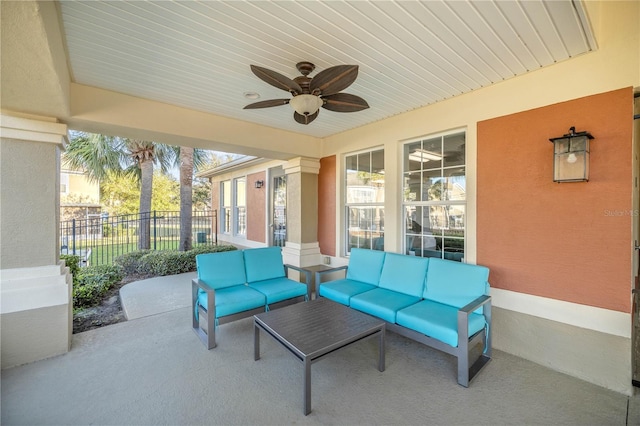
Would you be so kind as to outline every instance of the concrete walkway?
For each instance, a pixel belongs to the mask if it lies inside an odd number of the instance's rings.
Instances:
[[[253,321],[248,318],[220,326],[217,333],[218,348],[206,350],[191,328],[191,281],[195,273],[149,279],[128,284],[121,289],[122,302],[129,321],[73,335],[72,351],[64,355],[4,370],[1,374],[0,424],[5,425],[319,425],[368,425],[379,424],[425,425],[640,425],[640,395],[629,397],[551,370],[495,349],[492,361],[468,389],[457,385],[455,360],[450,356],[392,333],[388,333],[386,345],[386,370],[381,373],[376,369],[377,341],[364,341],[335,353],[313,366],[312,395],[312,413],[305,417],[302,412],[303,371],[295,357],[266,335],[261,340],[261,360],[254,361]]]
[[[134,282],[124,285],[120,290],[120,296],[122,308],[126,319],[131,320],[159,314],[191,306],[191,280],[197,276],[197,272],[189,272],[181,274],[168,276],[156,277]]]

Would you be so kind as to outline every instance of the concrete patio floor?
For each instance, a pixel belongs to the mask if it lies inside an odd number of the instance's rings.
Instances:
[[[377,372],[377,342],[362,341],[328,357],[312,367],[312,411],[307,417],[302,414],[302,366],[292,355],[267,337],[261,338],[262,358],[257,362],[253,360],[253,322],[247,319],[220,326],[217,336],[218,347],[208,352],[191,329],[190,273],[130,283],[121,289],[122,304],[129,321],[73,335],[72,350],[65,355],[5,370],[1,374],[1,424],[95,425],[298,424],[444,424],[541,425],[558,424],[603,425],[640,425],[640,396],[629,397],[588,383],[494,349],[494,359],[468,388],[457,386],[454,360],[449,356],[388,332],[386,347],[386,371]]]

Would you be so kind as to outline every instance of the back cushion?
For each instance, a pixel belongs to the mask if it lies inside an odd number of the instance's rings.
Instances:
[[[427,273],[426,288],[423,297],[431,300],[460,308],[464,306],[476,298],[482,295],[489,295],[489,285],[488,281],[489,271],[487,267],[434,258],[431,257]]]
[[[422,297],[424,290],[424,286],[427,270],[429,260],[426,258],[402,255],[393,253],[387,253],[384,260],[382,272],[379,283],[379,287],[403,293],[411,296]]]
[[[280,247],[265,247],[267,248],[245,249],[244,252],[245,264],[247,280],[249,283],[259,281],[276,278],[285,277],[283,259]]]
[[[377,286],[379,281],[386,252],[373,250],[353,248],[351,250],[349,263],[346,276],[347,279],[358,281]]]
[[[218,289],[246,283],[246,277],[244,265],[244,259],[242,251],[237,250],[217,253],[200,254],[196,256],[196,262],[198,278],[213,288]]]

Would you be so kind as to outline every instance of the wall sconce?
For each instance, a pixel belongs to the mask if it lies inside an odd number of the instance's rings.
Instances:
[[[254,182],[256,183],[254,184],[256,189],[259,189],[263,187],[264,183],[264,181],[262,180],[258,180]]]
[[[573,182],[588,181],[589,175],[589,140],[594,138],[591,134],[585,131],[576,133],[575,127],[571,127],[568,134],[558,137],[549,139],[554,145],[554,182]]]

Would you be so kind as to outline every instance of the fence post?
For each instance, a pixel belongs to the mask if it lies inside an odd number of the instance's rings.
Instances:
[[[74,217],[72,220],[72,253],[75,257],[76,253],[76,220]]]
[[[154,250],[157,250],[157,223],[156,210],[154,210],[153,213],[153,234],[154,242],[153,244]]]

